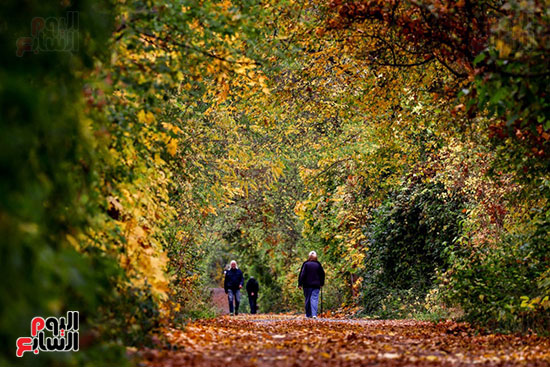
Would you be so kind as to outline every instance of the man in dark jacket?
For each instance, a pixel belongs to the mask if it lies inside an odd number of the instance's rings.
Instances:
[[[317,318],[318,303],[320,288],[324,286],[325,274],[323,267],[317,260],[317,255],[315,251],[311,251],[308,256],[308,260],[302,264],[301,270],[299,275],[298,284],[299,288],[303,288],[305,299],[305,305],[306,317],[311,318],[309,317]]]
[[[248,296],[250,307],[251,314],[256,314],[257,308],[257,301],[259,289],[259,285],[256,279],[252,276],[251,276],[246,285],[246,288]]]
[[[233,314],[238,315],[238,311],[241,297],[240,290],[243,286],[244,282],[243,272],[239,269],[238,269],[236,261],[232,260],[230,264],[230,269],[225,273],[224,287],[225,293],[228,294],[229,308],[230,314],[233,315]],[[233,306],[233,299],[235,302],[235,309]]]

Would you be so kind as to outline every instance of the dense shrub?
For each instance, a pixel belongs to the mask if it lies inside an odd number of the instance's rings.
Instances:
[[[93,232],[105,214],[105,200],[98,189],[100,152],[84,113],[86,106],[82,93],[84,77],[93,70],[93,59],[103,59],[104,48],[113,26],[113,15],[107,2],[85,1],[73,3],[63,2],[48,3],[41,1],[4,1],[0,7],[3,16],[0,44],[6,52],[0,61],[0,119],[2,126],[0,137],[0,165],[3,177],[0,186],[0,276],[3,280],[0,302],[0,365],[59,366],[67,365],[90,366],[112,365],[123,366],[127,363],[123,343],[138,343],[158,320],[156,306],[150,303],[150,293],[127,288],[128,278],[117,261],[117,252],[108,241],[92,243]],[[30,320],[35,316],[61,316],[70,310],[80,311],[80,349],[78,353],[42,353],[38,356],[26,354],[21,360],[15,357],[15,339],[29,335]],[[16,56],[17,39],[31,36],[31,21],[35,16],[62,22],[69,12],[78,13],[76,45],[62,52],[36,49]]]
[[[436,270],[445,268],[449,265],[446,251],[453,243],[459,232],[462,204],[457,197],[450,198],[441,185],[428,183],[411,183],[392,193],[387,199],[374,213],[371,224],[368,228],[369,247],[367,252],[363,291],[363,301],[366,311],[370,313],[381,313],[389,317],[388,302],[398,300],[400,305],[392,308],[400,308],[404,304],[413,303],[422,298],[433,283]]]
[[[546,333],[550,325],[550,312],[548,272],[550,261],[548,254],[548,245],[550,229],[550,220],[548,208],[533,205],[528,216],[505,231],[497,246],[482,244],[465,243],[453,251],[452,255],[454,259],[452,267],[441,279],[446,286],[444,294],[449,303],[458,305],[464,310],[466,319],[504,331],[526,331],[530,329]]]

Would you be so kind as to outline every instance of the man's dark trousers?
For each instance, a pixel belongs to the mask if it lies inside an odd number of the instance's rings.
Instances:
[[[250,313],[252,314],[256,314],[257,310],[257,296],[249,296]]]

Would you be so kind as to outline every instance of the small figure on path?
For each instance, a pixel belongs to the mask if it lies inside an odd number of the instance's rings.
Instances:
[[[305,298],[305,307],[306,317],[311,318],[317,318],[318,303],[320,288],[324,286],[325,274],[323,267],[317,260],[317,255],[315,251],[311,251],[308,256],[308,260],[303,263],[301,269],[298,279],[298,285],[301,290],[302,286]]]
[[[255,279],[252,275],[248,281],[247,280],[246,288],[248,295],[249,302],[250,306],[250,310],[251,314],[256,314],[257,310],[257,301],[259,289],[259,285],[256,279]]]
[[[241,297],[240,290],[243,287],[244,279],[242,271],[237,267],[237,263],[234,259],[230,263],[230,269],[226,271],[224,283],[224,289],[226,294],[228,295],[229,309],[231,315],[238,315],[239,306]],[[233,305],[233,301],[235,301],[235,308]]]

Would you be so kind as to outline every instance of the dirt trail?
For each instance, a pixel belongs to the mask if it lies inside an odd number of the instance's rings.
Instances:
[[[219,309],[222,314],[229,314],[229,307],[227,297],[223,288],[212,288],[212,303]]]
[[[550,339],[533,336],[491,335],[478,335],[466,325],[448,322],[435,325],[431,323],[411,320],[372,320],[308,319],[289,316],[243,315],[235,317],[225,316],[210,320],[202,320],[188,325],[185,330],[169,329],[164,331],[173,347],[162,350],[147,350],[142,353],[142,365],[152,367],[187,366],[329,366],[526,366],[550,366]]]

